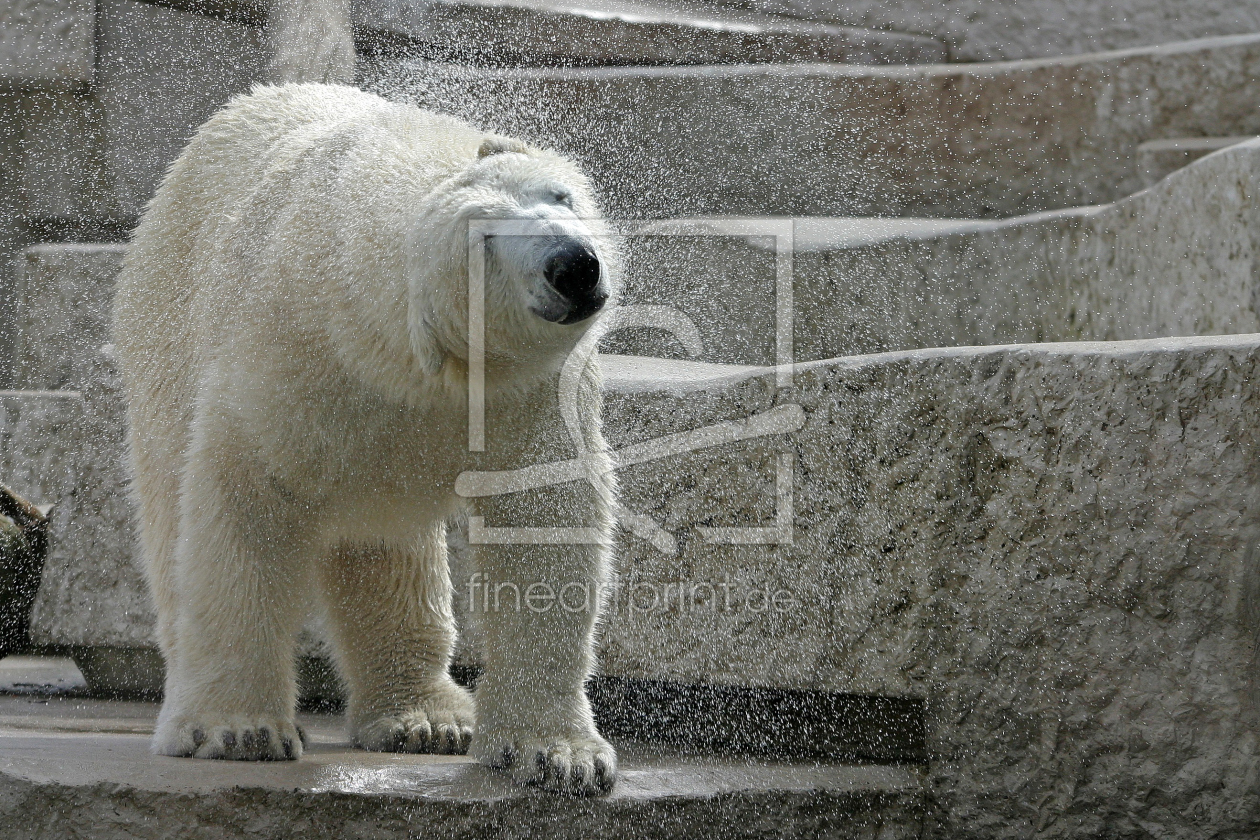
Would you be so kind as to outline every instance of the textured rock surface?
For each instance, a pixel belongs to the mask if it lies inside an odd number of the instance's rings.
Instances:
[[[21,85],[70,85],[91,81],[94,56],[95,0],[0,0],[0,82]]]
[[[1175,0],[1114,0],[1104,3],[1081,3],[1068,0],[842,0],[720,0],[725,5],[853,25],[933,35],[950,44],[953,60],[982,61],[1087,53],[1095,51],[1141,47],[1187,39],[1260,31],[1260,8],[1255,3],[1212,0],[1191,5]]]
[[[1260,831],[1260,760],[1256,748],[1258,545],[1260,408],[1253,385],[1260,370],[1260,340],[1246,337],[919,351],[799,366],[792,391],[775,394],[773,373],[720,371],[676,392],[612,397],[606,415],[618,446],[795,402],[806,412],[802,431],[622,471],[627,505],[675,532],[681,551],[671,558],[635,538],[623,543],[622,608],[610,619],[601,655],[604,672],[639,677],[682,676],[709,683],[744,682],[926,697],[931,786],[944,815],[943,837],[1087,837],[1128,835],[1249,837]],[[795,459],[793,544],[789,546],[708,546],[694,528],[773,523],[774,458],[785,451]],[[680,609],[678,600],[645,609],[667,587],[721,582],[730,588]],[[764,593],[781,592],[785,610],[767,609]]]
[[[73,463],[73,481],[51,512],[49,544],[40,587],[32,613],[31,636],[39,644],[132,647],[153,646],[153,611],[137,567],[133,506],[127,490],[128,481],[125,469],[123,408],[117,375],[107,357],[98,353],[94,360],[98,368],[82,390],[84,408],[67,444]]]
[[[364,82],[393,97],[414,101],[559,148],[582,162],[616,216],[633,219],[712,214],[993,216],[1112,201],[1142,188],[1133,153],[1139,143],[1159,137],[1259,133],[1260,36],[1244,36],[1127,52],[1023,62],[874,68],[828,65],[477,71],[411,61],[383,61],[363,67]]]
[[[1250,141],[1202,159],[1153,188],[1114,204],[996,221],[903,219],[795,219],[793,248],[794,350],[797,361],[924,347],[1076,340],[1107,340],[1260,332],[1260,298],[1254,272],[1260,249],[1260,220],[1254,198],[1260,191],[1260,142]],[[630,239],[629,302],[671,305],[694,320],[709,360],[747,364],[774,362],[774,246],[768,238],[684,237]],[[676,340],[640,331],[614,338],[611,350],[642,355],[680,355],[682,349]]]
[[[23,254],[13,296],[16,310],[13,383],[20,389],[47,390],[81,387],[89,382],[101,347],[109,342],[108,312],[125,245],[56,244],[31,246]]]
[[[74,482],[73,436],[83,413],[83,401],[78,391],[41,392],[21,391],[0,391],[0,481],[33,503],[40,505],[56,503]]]
[[[1239,143],[1256,139],[1249,136],[1205,137],[1171,138],[1149,141],[1140,145],[1137,150],[1138,166],[1147,185],[1153,185],[1174,171],[1183,168],[1201,157]]]
[[[460,61],[566,66],[600,65],[711,64],[824,61],[879,65],[944,61],[948,54],[941,42],[920,36],[832,25],[695,4],[641,2],[637,0],[588,0],[582,4],[549,0],[446,0],[420,4],[409,0],[374,0],[360,5],[356,23],[368,38],[405,39],[428,56]]]

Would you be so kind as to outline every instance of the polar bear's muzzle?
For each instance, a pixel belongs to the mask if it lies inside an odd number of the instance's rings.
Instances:
[[[565,240],[546,257],[543,274],[549,289],[557,299],[536,310],[538,315],[546,320],[566,325],[578,323],[591,317],[603,308],[609,296],[608,283],[602,282],[603,272],[599,258],[589,246],[578,240]]]

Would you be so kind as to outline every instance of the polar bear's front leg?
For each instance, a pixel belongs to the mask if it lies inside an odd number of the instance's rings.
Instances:
[[[611,512],[585,481],[549,490],[545,503],[528,493],[482,500],[479,507],[487,522],[498,526],[537,525],[539,509],[560,513],[561,520],[601,536],[603,544],[540,545],[480,545],[476,551],[481,579],[469,589],[474,601],[470,606],[485,632],[485,672],[477,686],[478,724],[471,751],[483,763],[509,771],[516,780],[557,791],[583,795],[607,793],[616,776],[616,753],[598,733],[584,688],[594,664],[593,644],[597,613],[608,575],[607,544],[611,539]]]
[[[308,598],[309,531],[290,503],[278,494],[253,490],[246,478],[217,472],[195,453],[183,481],[180,538],[175,557],[176,631],[177,655],[168,660],[165,700],[154,735],[153,752],[164,755],[251,760],[297,759],[304,745],[294,721],[296,697],[294,642]]]
[[[447,566],[444,528],[437,522],[423,533],[414,546],[344,544],[336,548],[320,567],[321,587],[328,606],[337,663],[349,690],[347,716],[355,745],[380,752],[466,753],[475,723],[475,708],[471,694],[451,680],[448,669],[455,632],[451,606],[451,588]]]

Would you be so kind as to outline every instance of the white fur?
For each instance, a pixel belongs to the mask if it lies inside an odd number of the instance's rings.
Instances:
[[[261,88],[231,103],[204,126],[172,167],[135,233],[116,292],[114,340],[128,395],[129,441],[141,516],[142,543],[167,669],[166,697],[153,743],[159,754],[258,759],[301,755],[295,724],[294,640],[311,605],[326,609],[339,668],[349,691],[348,723],[355,742],[370,749],[459,752],[468,747],[489,765],[511,765],[516,778],[581,793],[608,789],[616,758],[594,727],[583,685],[591,670],[595,611],[497,611],[481,617],[488,649],[485,672],[474,700],[446,676],[454,630],[443,524],[460,507],[452,486],[461,470],[511,469],[574,455],[557,406],[558,371],[579,340],[586,355],[578,402],[590,450],[608,466],[599,426],[598,373],[586,322],[566,327],[545,321],[528,308],[540,285],[543,251],[527,240],[490,239],[486,267],[486,452],[467,452],[467,228],[470,217],[536,219],[591,242],[615,282],[614,255],[607,252],[587,184],[578,169],[561,157],[476,131],[464,123],[342,87],[311,84]],[[586,480],[532,494],[487,498],[472,511],[494,526],[562,525],[611,531],[612,483],[598,491]],[[607,575],[607,546],[482,546],[478,569],[495,582],[602,585]]]

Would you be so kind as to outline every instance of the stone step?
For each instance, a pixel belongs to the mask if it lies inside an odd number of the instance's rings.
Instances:
[[[1253,64],[1260,36],[1237,36],[1069,58],[959,65],[880,67],[828,64],[489,70],[384,57],[363,62],[363,84],[573,153],[592,174],[613,214],[627,219],[709,214],[994,216],[1114,200],[1143,186],[1135,152],[1139,143],[1166,137],[1260,134]],[[260,43],[257,28],[130,0],[100,0],[97,72],[90,94],[47,91],[24,94],[13,123],[21,125],[23,154],[13,162],[24,218],[49,221],[105,218],[125,228],[150,196],[162,172],[197,126],[231,95],[248,89],[258,71]]]
[[[89,91],[40,90],[25,93],[11,117],[23,140],[16,166],[21,212],[26,219],[44,224],[81,219],[112,220],[125,228],[147,202],[165,170],[197,128],[232,95],[247,91],[260,73],[262,41],[256,28],[129,0],[96,0],[96,63]]]
[[[827,218],[751,220],[687,220],[640,228],[659,235],[628,238],[627,303],[672,306],[693,323],[707,360],[746,364],[773,364],[776,356],[776,253],[789,250],[793,308],[793,355],[797,361],[926,347],[1078,340],[1108,340],[1260,332],[1260,299],[1255,288],[1253,256],[1260,247],[1260,220],[1252,197],[1260,192],[1260,141],[1232,145],[1179,171],[1152,188],[1115,203],[998,220]],[[662,333],[638,329],[606,341],[606,351],[642,355],[685,356],[681,343]]]
[[[0,660],[0,695],[27,695],[45,697],[83,694],[87,686],[82,674],[70,658],[29,655],[9,655]]]
[[[157,711],[154,705],[52,700],[38,706],[22,698],[0,698],[0,838],[68,836],[159,838],[200,835],[283,838],[371,836],[375,838],[430,836],[508,837],[544,831],[557,838],[603,835],[622,837],[688,836],[722,826],[722,837],[846,837],[897,840],[922,836],[926,802],[921,773],[910,767],[777,762],[683,755],[646,745],[618,744],[621,770],[611,795],[593,800],[551,796],[518,787],[464,757],[391,755],[350,749],[334,717],[307,715],[301,719],[312,743],[298,762],[257,763],[200,761],[152,756],[147,735]]]
[[[1113,339],[1259,331],[1249,257],[1255,225],[1247,198],[1256,188],[1260,148],[1254,143],[1223,151],[1186,169],[1156,188],[1110,207],[995,222],[931,220],[796,220],[793,280],[795,301],[793,356],[798,361],[895,349],[1061,339]],[[161,662],[124,653],[135,647],[152,648],[152,618],[132,558],[128,501],[114,489],[122,486],[120,412],[109,366],[97,343],[106,333],[108,292],[122,248],[69,245],[31,248],[17,290],[21,368],[14,376],[26,388],[95,388],[98,395],[80,425],[81,473],[99,480],[54,513],[55,535],[36,611],[35,636],[42,643],[75,646],[95,686],[109,690],[157,690]],[[649,265],[660,273],[640,272],[631,279],[631,302],[672,306],[694,325],[702,340],[702,359],[765,365],[776,357],[773,255],[757,239],[692,237],[661,240],[682,248],[652,248],[652,237],[632,240],[630,267]],[[607,342],[610,350],[671,351],[670,340],[641,332]],[[317,663],[308,663],[308,684],[315,695],[330,690]],[[320,646],[309,637],[302,650],[318,658]],[[650,392],[663,384],[649,379],[636,385]],[[84,601],[102,604],[98,610],[77,610]],[[1238,190],[1220,190],[1220,183],[1239,184]],[[697,253],[695,242],[712,246]]]
[[[686,0],[451,0],[362,0],[351,7],[359,51],[417,54],[463,63],[527,66],[565,66],[833,62],[876,65],[947,61],[948,50],[937,39],[881,28],[873,29],[840,25]],[[142,0],[260,28],[267,19],[266,4],[257,0]]]
[[[107,219],[126,225],[139,213],[168,165],[200,124],[232,95],[247,91],[261,70],[262,46],[258,27],[136,0],[78,0],[88,12],[96,6],[95,67],[90,91],[30,90],[5,107],[24,142],[11,163],[18,177],[20,209],[29,220]],[[381,0],[361,7],[366,25],[399,38],[424,39],[459,50],[447,29],[475,19],[502,29],[496,36],[501,42],[541,27],[540,39],[559,50],[576,49],[575,63],[659,63],[666,60],[733,61],[742,50],[759,60],[807,59],[835,61],[844,57],[871,62],[944,59],[939,45],[920,38],[777,20],[763,16],[707,13],[708,18],[685,28],[686,14],[669,5],[547,5],[545,0],[515,6],[505,0],[461,0],[457,3],[425,4]],[[213,11],[219,6],[194,0],[185,7]],[[629,52],[597,56],[620,43]],[[684,35],[690,59],[676,45]],[[443,31],[424,37],[425,28],[434,26]],[[612,38],[607,26],[626,36]],[[561,35],[571,43],[557,46]],[[563,60],[559,52],[547,59]]]
[[[588,684],[588,694],[601,732],[607,737],[633,741],[646,739],[659,746],[691,753],[779,759],[918,764],[926,762],[923,703],[917,699],[792,690],[700,685],[597,675]],[[62,647],[60,651],[70,656],[12,655],[0,659],[0,693],[155,701],[162,697],[162,664],[160,655],[152,649]],[[302,688],[301,709],[339,713],[344,710],[344,697],[311,682],[313,659],[306,659],[306,670],[298,669]],[[475,687],[480,670],[456,666],[452,673],[461,684]],[[0,727],[14,725],[0,714]],[[754,718],[759,726],[746,726]],[[320,664],[331,667],[325,658]]]
[[[1116,203],[992,221],[959,219],[808,218],[752,220],[694,219],[637,226],[624,241],[628,270],[626,304],[668,305],[690,320],[700,339],[703,360],[740,364],[774,363],[776,248],[771,235],[789,234],[793,299],[793,355],[799,361],[926,347],[1260,332],[1260,298],[1254,297],[1251,260],[1258,221],[1249,196],[1260,190],[1260,141],[1235,144],[1178,172],[1155,187]],[[89,382],[108,331],[108,300],[124,245],[49,244],[26,249],[14,287],[14,384],[23,389],[79,388]],[[664,334],[631,329],[605,342],[607,353],[682,356],[682,345]]]
[[[623,575],[599,653],[603,673],[641,679],[664,678],[710,684],[771,685],[924,699],[930,781],[955,837],[1032,833],[1037,825],[1082,819],[1092,835],[1121,834],[1146,820],[1167,830],[1245,835],[1260,830],[1260,761],[1252,749],[1254,652],[1260,630],[1250,605],[1260,570],[1260,472],[1256,470],[1260,408],[1252,384],[1260,370],[1260,336],[923,350],[797,365],[790,388],[781,388],[776,370],[610,359],[606,425],[616,448],[798,405],[805,420],[799,431],[622,469],[619,479],[628,508],[657,522],[676,542],[673,556],[628,535],[618,550]],[[722,528],[751,527],[747,544],[713,545]],[[1186,818],[1191,801],[1211,816]]]
[[[7,0],[0,22],[0,84],[17,87],[73,87],[91,80],[95,55],[94,32],[94,0]]]
[[[1168,6],[1160,0],[1124,0],[1123,4],[1081,3],[1070,0],[1021,0],[1017,3],[994,3],[978,0],[943,3],[933,0],[901,0],[893,3],[858,0],[838,3],[833,0],[716,0],[715,5],[791,16],[846,25],[925,33],[949,45],[954,60],[969,62],[1085,54],[1104,50],[1129,49],[1190,39],[1260,31],[1260,9],[1252,4],[1221,0],[1208,0],[1190,5]]]
[[[1236,136],[1232,137],[1189,137],[1154,140],[1143,143],[1137,147],[1138,166],[1148,186],[1157,183],[1173,171],[1183,168],[1201,157],[1237,144],[1257,139],[1253,136]]]
[[[797,367],[789,390],[779,389],[776,370],[639,359],[607,358],[609,437],[620,450],[666,435],[799,406],[802,428],[626,468],[620,475],[626,506],[671,533],[676,555],[626,534],[618,551],[623,572],[600,652],[607,677],[922,698],[931,784],[954,829],[985,819],[1022,827],[1086,812],[1102,834],[1147,820],[1166,826],[1212,830],[1243,837],[1257,829],[1256,757],[1239,735],[1257,722],[1247,696],[1257,631],[1249,605],[1257,568],[1257,405],[1250,385],[1260,373],[1260,337],[1254,336],[930,350],[815,362]],[[713,544],[696,527],[762,527],[746,544]],[[122,581],[90,594],[93,613],[117,610]],[[787,535],[772,526],[787,510]]]
[[[807,423],[785,441],[763,438],[724,452],[703,452],[630,468],[621,477],[628,505],[674,532],[681,551],[673,558],[629,537],[619,550],[626,573],[601,652],[603,673],[636,680],[687,678],[710,684],[799,686],[925,698],[929,775],[956,827],[986,816],[1010,827],[1087,812],[1103,832],[1142,820],[1173,827],[1194,800],[1215,816],[1208,827],[1241,836],[1255,829],[1254,757],[1237,735],[1254,725],[1246,696],[1256,631],[1248,605],[1257,567],[1254,549],[1256,410],[1250,388],[1260,361],[1260,337],[1246,337],[927,351],[815,363],[797,368],[793,390],[775,395],[775,371],[689,363],[608,359],[610,435],[619,447],[768,409],[794,397]],[[774,522],[773,464],[784,449],[795,457],[792,543],[766,547],[710,545],[691,531],[696,518],[710,527]],[[1039,806],[1008,789],[1048,792]],[[1101,792],[1088,779],[1107,779]]]
[[[423,4],[410,0],[374,0],[363,5],[356,24],[370,45],[384,46],[451,62],[559,66],[631,65],[686,65],[827,62],[872,65],[945,62],[948,53],[940,42],[920,36],[810,22],[746,11],[724,10],[710,5],[636,0],[587,0],[577,3],[554,0],[446,0]]]
[[[1241,135],[1260,133],[1260,114],[1252,105],[1260,82],[1251,69],[1260,51],[1260,34],[1066,58],[990,63],[872,68],[830,64],[769,66],[480,70],[418,61],[384,59],[364,65],[363,84],[388,96],[457,114],[473,122],[560,149],[581,162],[599,188],[612,215],[630,219],[701,215],[857,215],[993,217],[1113,201],[1143,187],[1135,149],[1147,140],[1200,134]]]

